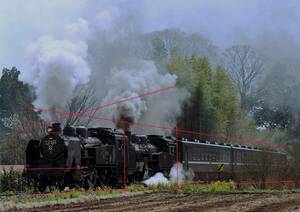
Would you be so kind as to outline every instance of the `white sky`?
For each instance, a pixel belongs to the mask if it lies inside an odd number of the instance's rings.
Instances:
[[[275,35],[284,33],[292,37],[298,42],[300,38],[299,24],[300,22],[300,1],[296,0],[203,0],[137,0],[125,1],[81,0],[0,0],[0,68],[5,67],[17,66],[21,70],[24,66],[25,60],[25,50],[29,43],[36,41],[41,35],[51,35],[59,37],[65,24],[75,21],[79,18],[88,14],[92,9],[99,8],[105,5],[114,4],[122,5],[122,9],[130,8],[137,12],[142,29],[147,32],[155,30],[160,30],[169,27],[177,27],[189,32],[198,32],[208,37],[218,46],[224,47],[234,43],[246,42],[250,39],[254,39],[261,34],[266,34],[271,37]]]

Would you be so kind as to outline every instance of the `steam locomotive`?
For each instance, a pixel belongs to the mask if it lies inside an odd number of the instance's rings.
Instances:
[[[285,166],[286,160],[286,154],[274,151],[267,151],[251,147],[220,143],[210,142],[201,140],[180,138],[176,140],[174,137],[168,137],[157,135],[135,135],[130,132],[124,132],[108,128],[91,128],[67,126],[62,130],[59,123],[55,123],[47,129],[48,134],[44,137],[38,140],[34,139],[29,141],[26,151],[26,166],[24,171],[29,183],[40,191],[44,191],[47,186],[55,186],[62,189],[66,186],[78,186],[86,189],[102,186],[121,187],[127,184],[143,181],[158,172],[162,172],[168,178],[170,169],[177,160],[182,163],[185,170],[192,170],[195,174],[194,180],[209,181],[219,179],[237,179],[245,173],[249,176],[258,176],[260,170],[266,171],[266,163],[270,174],[280,171]]]

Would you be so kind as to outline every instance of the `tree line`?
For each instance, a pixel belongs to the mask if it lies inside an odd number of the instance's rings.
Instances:
[[[214,45],[210,40],[198,34],[188,34],[177,29],[168,29],[141,35],[136,45],[132,54],[143,59],[152,59],[160,71],[175,74],[177,78],[177,86],[187,90],[190,94],[182,106],[182,113],[177,119],[177,127],[198,132],[224,135],[226,142],[233,142],[230,137],[236,137],[247,141],[249,145],[258,145],[253,140],[269,140],[274,143],[299,143],[300,112],[299,101],[300,80],[296,77],[298,64],[281,61],[268,62],[255,47],[248,45],[235,45],[223,50]],[[0,82],[0,164],[17,164],[24,163],[24,154],[26,143],[30,138],[42,135],[45,124],[40,117],[40,111],[32,110],[35,97],[34,88],[21,81],[19,77],[22,70],[12,67],[11,69],[3,68]],[[88,87],[80,90],[66,105],[66,110],[73,112],[79,112],[96,104],[93,88]],[[86,125],[90,122],[74,116],[70,115],[65,123]],[[31,129],[32,124],[40,127]],[[295,154],[296,150],[290,150]]]

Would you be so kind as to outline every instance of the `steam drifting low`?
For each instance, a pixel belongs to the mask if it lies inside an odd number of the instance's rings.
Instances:
[[[144,183],[148,186],[164,185],[168,185],[176,183],[182,184],[185,180],[193,180],[194,176],[194,173],[192,169],[186,170],[183,167],[182,163],[175,163],[172,167],[170,171],[169,176],[171,178],[167,179],[162,173],[159,172],[154,175],[148,179],[143,182]]]

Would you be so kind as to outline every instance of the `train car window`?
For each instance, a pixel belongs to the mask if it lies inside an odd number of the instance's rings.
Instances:
[[[222,149],[220,152],[220,161],[224,161],[224,151]]]
[[[234,150],[234,160],[236,163],[237,159],[237,152],[238,151]]]
[[[240,162],[241,162],[241,152],[242,151],[238,150],[237,155],[237,161]]]
[[[227,161],[227,156],[228,158],[227,151],[224,149],[222,149],[223,155],[223,162]]]
[[[224,150],[222,150],[222,155],[221,153],[222,157],[222,161],[225,161],[226,159],[226,155]]]
[[[228,148],[227,151],[227,161],[230,162],[231,162],[231,149]]]
[[[212,155],[212,161],[217,161],[216,153],[214,152]]]
[[[245,160],[245,154],[243,150],[241,152],[241,162],[243,163]]]
[[[240,162],[243,163],[244,159],[244,151],[242,149],[240,152]]]

